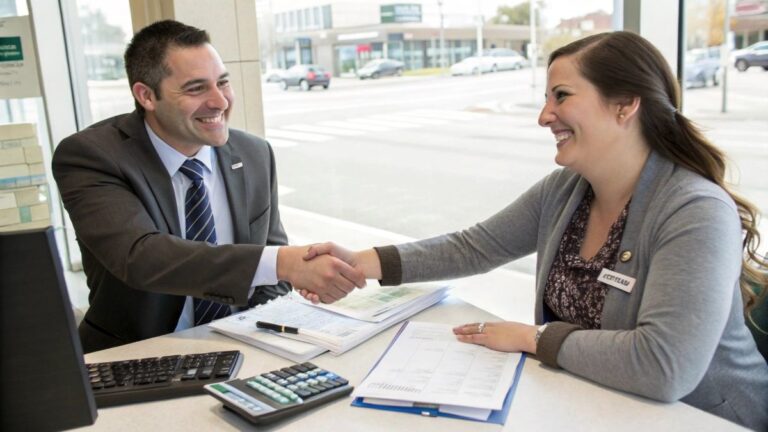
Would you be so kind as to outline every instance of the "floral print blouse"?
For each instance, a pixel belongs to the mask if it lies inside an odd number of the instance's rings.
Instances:
[[[617,220],[612,224],[606,241],[592,259],[586,260],[580,256],[580,250],[585,236],[591,203],[594,197],[593,190],[589,188],[572,218],[563,236],[545,287],[544,302],[556,316],[558,320],[576,324],[585,329],[601,329],[601,315],[608,286],[596,280],[603,268],[613,270],[616,264],[618,252],[628,213],[629,201],[625,206]]]

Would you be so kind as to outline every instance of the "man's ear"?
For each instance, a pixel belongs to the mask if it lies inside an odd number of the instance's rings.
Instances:
[[[131,89],[134,97],[137,102],[147,111],[154,111],[157,99],[155,93],[149,86],[141,82],[137,82],[133,84]]]

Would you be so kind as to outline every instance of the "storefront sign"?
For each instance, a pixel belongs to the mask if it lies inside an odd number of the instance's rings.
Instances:
[[[33,43],[28,16],[0,18],[0,99],[6,99],[36,97],[41,95]]]
[[[381,23],[418,23],[422,22],[421,4],[391,4],[389,5],[380,5],[380,15]]]

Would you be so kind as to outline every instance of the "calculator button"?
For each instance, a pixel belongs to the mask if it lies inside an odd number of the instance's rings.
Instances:
[[[299,371],[290,367],[286,367],[281,369],[282,371],[290,375],[295,375],[301,371]],[[285,378],[287,377],[282,377]]]
[[[284,379],[289,377],[291,375],[286,373],[280,370],[274,370],[276,371],[272,371],[272,374]]]
[[[322,393],[322,392],[326,391],[326,388],[318,386],[313,386],[311,385],[306,388],[311,391],[314,390],[318,393]]]
[[[341,377],[337,376],[333,381],[334,381],[340,384],[340,385],[344,385],[348,384],[348,380],[345,379]]]
[[[313,393],[307,390],[303,389],[298,389],[300,390],[296,390],[296,394],[301,397],[303,398],[307,398],[311,396],[312,396]]]
[[[261,375],[263,377],[270,380],[276,380],[280,378],[272,373],[265,373]]]

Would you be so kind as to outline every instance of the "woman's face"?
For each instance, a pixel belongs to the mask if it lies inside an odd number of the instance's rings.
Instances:
[[[618,150],[622,135],[619,126],[619,105],[605,102],[594,86],[581,75],[571,56],[564,56],[556,59],[548,69],[545,104],[539,116],[539,125],[550,128],[556,141],[557,153],[555,159],[557,164],[570,168],[583,175],[589,168]]]

